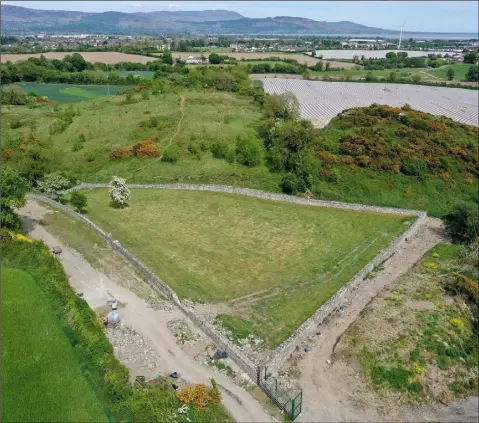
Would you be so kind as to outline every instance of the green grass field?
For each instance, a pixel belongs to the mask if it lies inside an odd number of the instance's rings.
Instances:
[[[254,330],[272,346],[278,345],[284,339],[394,238],[406,229],[405,221],[411,222],[412,218],[295,205],[221,193],[141,189],[133,189],[129,207],[122,210],[110,208],[107,190],[93,190],[86,192],[88,199],[88,216],[135,254],[181,296],[199,301],[220,303],[256,293],[260,296],[240,302],[238,316],[252,321]]]
[[[460,63],[448,65],[435,69],[427,69],[426,72],[432,75],[442,79],[447,80],[447,72],[451,67],[454,71],[454,80],[458,80],[463,81],[465,80],[466,74],[470,66],[466,64]]]
[[[19,85],[26,93],[32,91],[39,95],[48,97],[48,99],[56,101],[60,103],[73,103],[91,99],[104,97],[109,95],[114,95],[119,91],[125,88],[124,86],[110,86],[80,85],[58,84],[25,83],[19,83],[15,85]]]
[[[29,274],[17,269],[2,268],[2,392],[2,421],[15,422],[52,422],[56,421],[73,422],[104,422],[108,421],[97,398],[82,373],[69,341],[58,324],[45,295]]]

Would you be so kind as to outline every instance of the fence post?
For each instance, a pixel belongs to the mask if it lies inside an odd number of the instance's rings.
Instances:
[[[291,416],[290,416],[293,421],[294,421],[295,417],[295,400],[293,397],[292,401]]]

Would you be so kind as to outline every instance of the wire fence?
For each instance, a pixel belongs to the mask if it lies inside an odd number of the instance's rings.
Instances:
[[[277,406],[287,414],[289,418],[293,421],[298,417],[302,409],[302,390],[294,396],[292,396],[290,391],[283,390],[280,385],[277,378],[269,374],[266,367],[258,368],[258,385]]]

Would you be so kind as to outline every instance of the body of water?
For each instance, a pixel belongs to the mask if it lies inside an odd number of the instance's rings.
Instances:
[[[324,59],[347,59],[352,60],[355,56],[359,56],[360,59],[363,54],[367,59],[372,58],[385,58],[387,53],[391,51],[397,53],[397,50],[316,50],[316,57],[322,55]],[[427,55],[432,53],[444,55],[448,53],[452,55],[458,54],[453,52],[442,52],[420,51],[411,51],[401,50],[402,52],[406,52],[408,55],[408,57],[427,57]]]

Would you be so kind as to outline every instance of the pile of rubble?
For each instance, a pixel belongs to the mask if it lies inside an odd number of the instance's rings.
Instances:
[[[188,325],[184,319],[174,319],[167,322],[167,327],[175,337],[179,345],[188,346],[192,346],[204,338],[203,336],[198,333],[194,333]]]
[[[105,332],[114,349],[115,355],[118,359],[129,368],[146,368],[154,372],[159,366],[160,357],[157,352],[152,348],[150,344],[141,337],[137,332],[121,323],[114,326],[110,325],[106,326]]]
[[[156,311],[169,311],[169,312],[173,311],[173,304],[170,302],[166,300],[154,297],[151,297],[146,300],[146,302],[149,308],[151,308]]]

